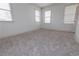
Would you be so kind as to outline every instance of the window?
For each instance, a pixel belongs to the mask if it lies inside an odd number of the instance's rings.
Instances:
[[[51,10],[47,10],[49,11],[45,11],[45,23],[50,23],[51,21]]]
[[[77,5],[70,5],[72,6],[67,6],[65,9],[65,14],[64,19],[64,23],[73,24],[75,20],[75,16],[76,10]]]
[[[35,20],[36,22],[40,22],[40,11],[39,10],[35,10]]]
[[[9,3],[0,3],[0,21],[12,21],[10,10],[10,8]]]

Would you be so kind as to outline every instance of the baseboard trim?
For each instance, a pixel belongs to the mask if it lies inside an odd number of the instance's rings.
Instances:
[[[20,35],[27,33],[33,32],[40,29],[41,28],[37,29],[25,32],[16,34],[13,34],[13,35],[0,38],[0,40],[13,37]]]
[[[62,30],[50,29],[40,28],[43,29],[53,31],[51,30],[56,31],[64,32],[75,33],[75,32],[66,31]]]

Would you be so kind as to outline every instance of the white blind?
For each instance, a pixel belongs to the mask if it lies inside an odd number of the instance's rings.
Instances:
[[[51,10],[47,10],[49,11],[45,11],[45,23],[50,23],[51,21]]]
[[[75,17],[76,9],[77,5],[69,5],[71,6],[67,6],[65,9],[64,22],[64,23],[68,23],[69,24],[74,23],[75,19]]]
[[[11,14],[10,6],[9,3],[0,3],[0,21],[12,21]]]

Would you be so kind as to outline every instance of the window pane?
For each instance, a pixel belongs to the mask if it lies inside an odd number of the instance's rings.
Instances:
[[[74,20],[75,15],[65,15],[65,19],[63,20],[70,19],[70,22],[73,18]]]
[[[72,6],[67,6],[65,9],[65,14],[64,19],[64,23],[74,23],[75,18],[74,20],[75,16],[75,14],[77,5],[70,5]]]
[[[35,17],[36,22],[40,22],[40,17]]]
[[[10,8],[9,3],[0,3],[0,9],[3,9],[10,10]]]
[[[40,22],[40,11],[39,10],[35,10],[35,20],[36,22]]]
[[[72,6],[67,6],[65,10],[69,12],[67,13],[71,13],[75,10],[76,10],[77,5],[70,5]]]
[[[9,3],[0,3],[0,21],[12,21],[10,9]]]
[[[12,19],[11,20],[11,15],[10,11],[8,11],[0,10],[0,21],[11,21]]]
[[[46,11],[45,13],[45,17],[51,16],[51,11]]]
[[[40,16],[40,12],[37,10],[35,10],[35,16]]]
[[[67,20],[65,20],[64,23],[68,23],[69,24],[74,23],[73,20],[69,21],[69,19]]]
[[[45,23],[50,23],[51,21],[50,22],[50,17],[46,18],[45,19]]]
[[[45,11],[45,23],[50,23],[51,21],[51,10],[47,10],[49,11]]]

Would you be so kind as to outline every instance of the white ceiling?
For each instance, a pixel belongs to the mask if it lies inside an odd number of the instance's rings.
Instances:
[[[43,7],[49,6],[52,5],[64,5],[75,4],[73,3],[32,3],[42,8]]]
[[[54,3],[33,3],[41,7],[45,7],[53,4]]]

